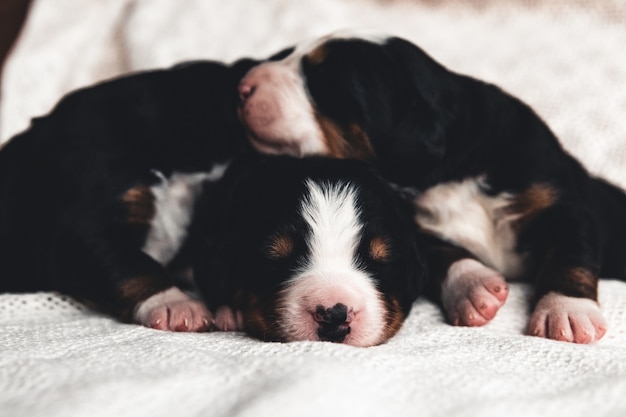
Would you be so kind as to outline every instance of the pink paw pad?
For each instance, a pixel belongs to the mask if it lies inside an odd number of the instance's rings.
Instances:
[[[149,298],[139,305],[135,313],[135,321],[145,326],[160,330],[183,332],[199,332],[209,330],[213,321],[211,314],[202,302],[192,298],[175,287],[173,287]]]
[[[221,306],[216,310],[215,317],[214,321],[216,330],[221,331],[243,331],[243,316],[241,311],[235,310],[228,306]]]
[[[473,259],[463,259],[456,262],[449,268],[447,276],[442,285],[442,301],[450,322],[457,326],[482,326],[492,320],[506,300],[508,295],[508,286],[502,275]]]
[[[569,297],[555,292],[551,292],[542,297],[536,307],[531,317],[528,328],[528,334],[555,340],[584,344],[592,343],[602,338],[606,332],[607,326],[597,303],[590,299],[573,297]]]

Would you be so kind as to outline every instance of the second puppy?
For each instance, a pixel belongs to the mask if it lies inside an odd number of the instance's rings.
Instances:
[[[243,330],[263,340],[280,341],[323,340],[358,346],[369,346],[383,343],[397,332],[422,288],[426,270],[418,248],[411,204],[401,199],[368,165],[358,161],[326,159],[300,159],[252,156],[231,167],[221,182],[222,194],[218,200],[212,192],[212,201],[205,212],[208,218],[219,219],[206,236],[211,236],[196,255],[196,283],[211,307],[218,307],[215,315],[216,327],[221,330]],[[215,201],[222,201],[220,212],[214,214]]]

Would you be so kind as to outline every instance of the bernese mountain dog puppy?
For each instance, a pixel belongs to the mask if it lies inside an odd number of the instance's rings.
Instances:
[[[536,284],[536,300],[527,331],[532,335],[579,343],[590,343],[604,336],[607,327],[597,302],[598,276],[626,279],[626,196],[620,189],[589,174],[582,165],[564,150],[553,133],[530,107],[495,86],[446,69],[413,44],[397,37],[367,38],[331,36],[289,50],[283,59],[258,65],[245,76],[240,85],[240,117],[246,125],[251,143],[261,152],[299,156],[315,154],[371,160],[389,181],[414,192],[415,219],[423,231],[433,236],[429,251],[433,283],[431,294],[442,303],[451,324],[477,326],[490,322],[507,298],[506,279],[524,279]]]
[[[416,298],[422,293],[426,272],[423,256],[419,249],[412,204],[402,198],[364,162],[352,160],[252,156],[233,163],[202,210],[205,219],[216,221],[201,226],[197,222],[194,229],[205,237],[203,244],[196,246],[196,259],[193,263],[198,287],[211,308],[216,308],[215,323],[218,330],[242,330],[265,341],[328,341],[364,347],[383,343],[398,331]]]
[[[229,161],[249,147],[244,132],[236,115],[238,81],[256,62],[242,59],[231,66],[206,61],[182,64],[167,70],[158,70],[126,76],[73,92],[62,99],[49,115],[34,120],[30,128],[12,139],[0,152],[0,292],[59,291],[89,302],[125,321],[133,321],[158,328],[179,331],[199,331],[207,329],[213,319],[204,304],[179,289],[173,282],[177,255],[186,240],[195,202],[207,183],[215,182],[221,177]]]

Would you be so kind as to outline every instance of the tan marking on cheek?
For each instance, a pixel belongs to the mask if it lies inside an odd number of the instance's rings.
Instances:
[[[289,236],[280,235],[273,237],[269,245],[268,252],[269,256],[273,259],[280,259],[288,257],[292,253],[293,249],[293,240]]]
[[[379,262],[383,262],[388,261],[391,251],[389,241],[385,238],[381,236],[376,236],[371,240],[369,249],[370,255],[372,259]]]
[[[314,64],[319,64],[323,62],[324,62],[328,54],[328,51],[325,45],[321,45],[316,48],[307,54],[305,57],[309,63]]]
[[[328,151],[328,156],[336,158],[346,158],[350,156],[350,152],[349,145],[345,139],[343,130],[334,122],[318,113],[316,113],[315,117],[322,133],[325,144]]]
[[[322,133],[328,152],[328,156],[339,158],[348,158],[364,160],[371,160],[375,159],[375,152],[367,135],[360,126],[356,124],[352,124],[345,130],[336,123],[323,115],[316,113],[315,117]]]
[[[244,330],[250,335],[264,341],[280,341],[281,339],[276,330],[276,319],[275,303],[269,300],[264,299],[257,295],[249,293],[244,293],[240,291],[235,297],[235,306],[243,313]]]
[[[385,300],[386,316],[386,326],[384,330],[383,335],[379,343],[383,343],[387,341],[397,333],[402,326],[406,317],[403,311],[397,298],[392,298]]]
[[[351,157],[358,159],[365,160],[371,160],[375,159],[376,155],[369,138],[362,128],[357,124],[351,124],[348,130],[348,138],[351,143],[351,146],[353,150],[353,154]]]
[[[143,185],[139,185],[129,189],[123,194],[121,199],[125,206],[126,210],[126,222],[133,224],[140,224],[145,225],[150,224],[155,214],[155,198],[149,187]]]

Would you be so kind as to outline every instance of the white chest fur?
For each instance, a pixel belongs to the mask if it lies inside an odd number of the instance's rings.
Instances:
[[[217,164],[210,172],[190,173],[181,173],[175,172],[168,178],[158,171],[153,172],[162,180],[150,188],[155,200],[155,212],[146,241],[142,250],[160,263],[165,265],[171,261],[179,250],[188,234],[188,228],[192,219],[194,206],[202,190],[203,183],[217,181],[223,176],[228,164]]]
[[[483,192],[486,186],[483,178],[471,178],[463,181],[440,184],[427,190],[415,199],[415,203],[418,208],[416,220],[422,229],[443,239],[458,245],[472,252],[480,261],[504,274],[508,278],[518,278],[523,272],[523,257],[516,250],[517,237],[512,224],[519,217],[506,210],[512,203],[512,195],[505,192],[491,197]]]

